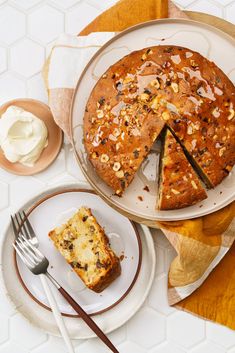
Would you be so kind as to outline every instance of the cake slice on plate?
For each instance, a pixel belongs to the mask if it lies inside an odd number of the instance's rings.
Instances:
[[[90,209],[82,206],[67,223],[49,232],[49,236],[59,251],[88,288],[96,292],[101,292],[114,280],[120,275],[121,271],[120,261],[110,247],[108,239],[104,232],[103,228],[99,225],[95,218],[92,214]]]
[[[186,157],[181,147],[168,128],[165,137],[160,168],[159,181],[159,191],[158,208],[161,210],[165,210],[178,209],[192,205],[207,198],[206,192],[202,186],[200,181]]]

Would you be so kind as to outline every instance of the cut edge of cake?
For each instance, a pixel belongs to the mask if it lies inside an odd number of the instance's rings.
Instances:
[[[197,203],[207,198],[207,194],[191,164],[188,160],[181,146],[172,133],[170,129],[166,129],[163,139],[159,170],[159,184],[157,208],[160,210],[168,210],[184,208]]]
[[[121,274],[120,260],[110,247],[108,238],[103,229],[92,214],[91,209],[83,206],[79,208],[77,212],[63,225],[52,230],[48,234],[57,249],[88,288],[98,293],[102,291]]]

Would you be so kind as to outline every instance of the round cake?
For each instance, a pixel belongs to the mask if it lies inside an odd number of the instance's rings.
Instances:
[[[235,87],[226,75],[213,63],[198,53],[186,48],[175,46],[154,46],[130,53],[108,69],[97,82],[88,100],[84,117],[84,142],[90,160],[99,176],[120,196],[133,179],[136,172],[157,138],[165,138],[167,130],[171,131],[173,137],[181,146],[187,158],[207,188],[212,188],[219,184],[230,172],[235,162]],[[176,179],[174,175],[174,192],[168,189],[169,198],[178,192]],[[190,197],[188,204],[184,197],[184,207],[200,201],[200,197],[194,200]],[[181,208],[179,201],[175,206],[171,199],[171,208]],[[171,173],[168,173],[167,185],[171,186]],[[201,199],[205,198],[205,194],[201,193]],[[179,192],[184,192],[182,185]],[[179,186],[182,178],[178,178]],[[176,170],[180,170],[178,163]],[[175,163],[172,159],[171,166]],[[158,189],[166,190],[166,187]]]

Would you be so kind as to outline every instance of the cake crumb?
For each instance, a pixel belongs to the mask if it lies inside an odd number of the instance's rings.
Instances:
[[[148,192],[150,191],[148,185],[147,185],[142,189]]]
[[[138,196],[138,199],[141,201],[143,201],[143,197],[142,196]]]
[[[119,258],[121,262],[122,260],[123,262],[124,257],[123,253]]]

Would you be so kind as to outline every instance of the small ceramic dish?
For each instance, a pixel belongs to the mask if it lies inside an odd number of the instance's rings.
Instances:
[[[62,145],[63,139],[63,133],[61,129],[56,125],[49,107],[45,104],[37,100],[31,99],[16,99],[7,102],[3,104],[0,108],[0,116],[5,112],[8,107],[13,105],[21,108],[25,110],[30,112],[42,120],[45,124],[47,128],[48,132],[48,145],[43,151],[39,158],[36,162],[33,167],[29,167],[25,166],[20,163],[12,163],[6,159],[2,150],[0,148],[0,166],[9,172],[14,174],[27,176],[28,175],[32,175],[40,172],[47,168],[55,159],[60,151]]]

